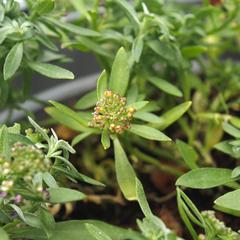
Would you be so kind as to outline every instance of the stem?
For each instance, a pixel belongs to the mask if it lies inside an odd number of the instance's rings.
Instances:
[[[137,149],[133,149],[133,154],[137,157],[141,159],[142,161],[146,162],[155,166],[160,170],[164,172],[166,172],[170,174],[178,177],[182,175],[183,173],[183,172],[176,169],[175,168],[159,162],[158,159],[156,159],[150,156],[143,153]]]

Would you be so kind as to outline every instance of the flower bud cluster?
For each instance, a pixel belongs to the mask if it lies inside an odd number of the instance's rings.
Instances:
[[[231,229],[231,228],[224,226],[226,225],[215,217],[215,212],[213,211],[204,211],[201,213],[204,219],[207,224],[207,225],[211,226],[212,229],[214,229],[216,236],[219,236],[223,238],[234,240],[240,239],[240,234],[239,234]],[[203,239],[205,239],[203,235],[202,238]]]
[[[15,185],[20,181],[24,180],[27,183],[31,183],[33,177],[37,172],[42,171],[47,171],[50,167],[50,163],[46,162],[44,153],[39,149],[34,146],[30,145],[26,145],[19,143],[15,143],[11,149],[9,158],[3,157],[0,156],[0,193],[6,193],[10,192]]]
[[[103,96],[98,103],[97,101],[96,107],[94,109],[93,118],[91,122],[89,124],[90,127],[94,127],[102,129],[107,129],[111,131],[113,133],[117,133],[119,134],[130,128],[130,124],[136,109],[130,106],[128,108],[126,105],[126,98],[119,95],[109,90],[106,90],[103,95]]]

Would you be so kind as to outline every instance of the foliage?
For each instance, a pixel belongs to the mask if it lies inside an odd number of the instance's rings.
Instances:
[[[207,189],[215,188],[207,194],[215,199],[214,208],[224,213],[240,217],[240,188],[239,183],[240,169],[237,161],[240,155],[240,120],[238,114],[239,108],[239,59],[233,57],[239,47],[239,30],[240,12],[238,0],[215,1],[205,1],[197,5],[183,5],[169,1],[153,0],[110,0],[100,1],[73,0],[56,4],[54,0],[27,0],[27,12],[20,10],[18,3],[13,0],[0,1],[0,64],[2,71],[0,75],[0,108],[11,110],[7,121],[11,120],[11,111],[15,108],[21,109],[21,103],[32,97],[30,93],[30,84],[35,72],[54,79],[73,79],[73,73],[50,62],[68,60],[59,51],[58,44],[67,49],[93,53],[98,60],[102,72],[97,80],[96,88],[82,96],[72,108],[51,99],[45,110],[52,120],[74,131],[75,136],[70,145],[67,141],[59,139],[55,131],[40,127],[36,121],[28,118],[32,128],[22,133],[23,128],[19,123],[9,127],[4,124],[0,126],[0,237],[4,239],[14,239],[53,240],[57,239],[110,240],[181,240],[151,209],[147,199],[151,195],[146,194],[140,179],[157,169],[172,175],[176,179],[176,191],[170,192],[170,197],[176,196],[179,215],[194,240],[239,239],[239,233],[232,229],[216,218],[214,211],[201,211],[201,198],[196,206],[183,190],[198,194],[188,189],[201,189],[205,194]],[[116,192],[120,187],[121,194],[126,198],[121,200],[138,202],[144,218],[135,220],[140,231],[129,230],[96,220],[80,220],[56,222],[49,205],[65,204],[81,200],[90,201],[89,191],[84,192],[83,183],[92,185],[93,190],[102,189],[106,185]],[[81,13],[73,21],[67,21],[62,17],[67,10]],[[20,90],[14,88],[14,80],[19,77],[23,79],[23,85]],[[83,169],[95,177],[93,179],[79,172],[78,167],[84,165]],[[73,159],[81,160],[73,163],[70,157],[75,154],[74,147],[82,152]]]

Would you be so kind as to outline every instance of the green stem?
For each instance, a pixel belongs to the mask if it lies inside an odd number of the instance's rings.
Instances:
[[[158,159],[156,159],[150,156],[143,153],[137,149],[135,149],[137,148],[133,149],[133,154],[137,157],[141,159],[143,161],[147,163],[151,164],[155,166],[160,170],[164,172],[166,172],[170,174],[178,177],[182,175],[183,173],[183,172],[178,170],[175,168],[159,162]]]

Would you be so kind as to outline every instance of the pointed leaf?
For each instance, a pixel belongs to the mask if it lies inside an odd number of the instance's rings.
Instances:
[[[136,192],[136,176],[135,172],[128,159],[125,152],[122,147],[117,137],[113,140],[114,144],[115,165],[116,170],[117,180],[121,190],[126,199],[130,200],[135,200],[137,199]]]
[[[139,27],[140,23],[136,12],[132,5],[127,1],[125,0],[115,0],[116,3],[121,7],[128,17],[129,19],[132,23],[136,31],[140,28]]]
[[[240,130],[239,130],[233,126],[225,122],[225,123],[222,124],[224,131],[226,132],[232,136],[236,138],[240,138]]]
[[[167,93],[178,97],[182,97],[182,92],[175,86],[169,82],[160,78],[154,77],[150,77],[148,78],[149,82],[150,82],[157,87],[163,91]]]
[[[101,142],[105,150],[109,148],[110,146],[110,138],[108,132],[107,128],[106,130],[105,128],[102,132],[101,137]]]
[[[233,191],[227,193],[220,197],[216,199],[214,203],[218,206],[228,209],[236,211],[240,211],[240,189]]]
[[[230,169],[218,168],[197,168],[199,169],[194,169],[183,175],[177,180],[176,185],[183,186],[196,189],[206,189],[215,187],[220,186],[232,181],[231,174],[232,171]]]
[[[191,101],[187,101],[173,108],[159,117],[161,122],[160,124],[153,125],[155,126],[159,129],[162,130],[166,128],[173,123],[179,119],[190,107],[192,103]]]
[[[107,75],[106,70],[103,70],[103,71],[99,77],[97,83],[97,97],[99,101],[102,97],[105,90],[107,90]]]
[[[111,74],[110,76],[109,87],[112,91],[117,93],[122,96],[124,96],[126,92],[128,86],[130,70],[129,71],[128,61],[128,57],[123,47],[118,50],[117,54],[113,63]]]
[[[144,138],[152,140],[161,141],[171,141],[171,139],[163,133],[158,130],[148,126],[140,125],[136,124],[132,124],[130,129],[128,130],[131,132]]]
[[[97,100],[97,93],[95,89],[94,91],[92,91],[86,94],[78,100],[76,104],[75,103],[75,108],[80,110],[84,110],[94,106],[96,104]]]
[[[198,154],[196,152],[193,147],[180,140],[177,140],[176,143],[178,149],[187,166],[192,169],[198,168],[196,162],[198,158]]]
[[[153,215],[148,203],[146,197],[143,187],[139,179],[137,177],[136,180],[136,191],[137,199],[141,208],[142,212],[144,213],[145,217],[147,217],[151,218]]]
[[[85,194],[82,193],[78,191],[66,188],[59,187],[57,188],[51,188],[47,189],[49,193],[50,199],[49,197],[49,202],[52,203],[63,203],[76,201],[81,200],[86,198]]]
[[[4,79],[6,80],[10,78],[15,74],[19,67],[21,63],[23,55],[23,43],[16,43],[9,52],[5,60],[4,65],[3,71]]]
[[[70,71],[59,66],[47,63],[33,62],[28,62],[28,64],[30,67],[30,68],[39,73],[50,78],[57,79],[74,79],[74,74]]]
[[[136,110],[139,110],[145,107],[149,102],[147,101],[139,101],[137,102],[132,103],[126,106],[128,107],[132,107]]]

